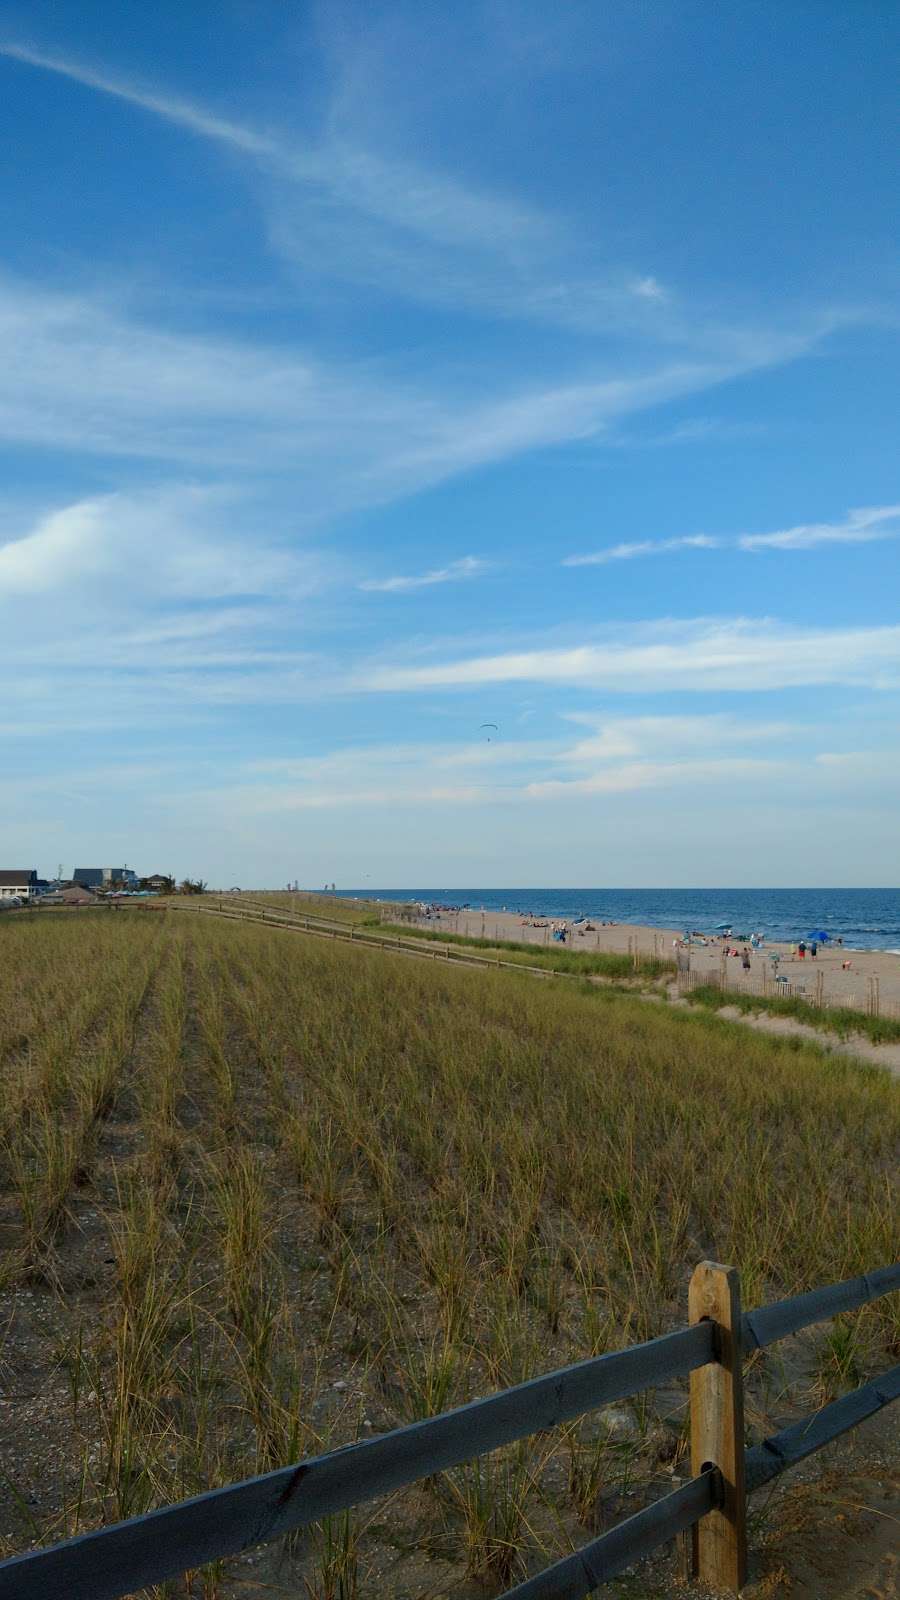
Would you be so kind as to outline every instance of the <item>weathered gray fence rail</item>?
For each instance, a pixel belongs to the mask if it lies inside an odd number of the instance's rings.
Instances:
[[[0,1563],[0,1600],[113,1600],[216,1559],[227,1557],[526,1437],[680,1376],[691,1375],[692,1480],[580,1550],[507,1592],[506,1600],[579,1600],[619,1571],[687,1529],[694,1529],[694,1569],[697,1576],[738,1590],[744,1580],[746,1540],[745,1468],[747,1489],[755,1489],[900,1397],[900,1366],[744,1453],[740,1355],[900,1288],[900,1264],[741,1315],[736,1271],[702,1262],[692,1278],[690,1327],[625,1350],[591,1359],[399,1430]]]

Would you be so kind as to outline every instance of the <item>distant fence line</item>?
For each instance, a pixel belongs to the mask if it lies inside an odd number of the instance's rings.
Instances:
[[[501,968],[546,979],[561,978],[582,981],[586,975],[504,959],[500,949],[491,955],[481,954],[472,946],[444,944],[385,931],[381,932],[304,913],[287,912],[255,902],[242,904],[236,897],[234,903],[217,906],[186,904],[171,909],[201,912],[219,917],[263,923],[326,938],[410,955],[423,959],[494,969]]]
[[[746,1579],[747,1495],[900,1397],[900,1365],[747,1451],[744,1441],[742,1356],[811,1325],[855,1309],[900,1288],[900,1263],[742,1315],[738,1270],[705,1261],[694,1270],[689,1291],[689,1327],[630,1348],[584,1361],[424,1421],[0,1563],[0,1600],[42,1600],[57,1594],[71,1600],[113,1600],[216,1559],[229,1557],[541,1431],[680,1376],[691,1375],[691,1480],[571,1555],[505,1592],[501,1600],[579,1600],[637,1560],[691,1528],[693,1577],[736,1594]]]
[[[559,977],[579,980],[588,975],[505,960],[500,949],[488,957],[472,946],[441,943],[436,940],[422,941],[385,931],[359,927],[327,917],[275,907],[245,896],[218,899],[216,906],[195,902],[177,906],[181,910],[201,911],[234,919],[261,921],[331,938],[402,952],[425,959],[444,960],[470,966],[499,967],[543,977]],[[819,1009],[856,1010],[868,1015],[900,1021],[900,1003],[880,999],[878,975],[868,976],[862,1004],[853,996],[826,995],[823,970],[809,967],[816,980],[811,994],[803,984],[782,978],[770,978],[765,968],[761,979],[738,978],[722,965],[699,970],[692,967],[689,948],[674,951],[678,993],[684,995],[698,988],[716,988],[725,993],[748,995],[764,999],[797,998]],[[629,936],[626,950],[616,953],[627,956],[638,973],[644,960],[668,959],[663,935],[655,934],[652,948],[641,949],[637,936]]]
[[[434,937],[425,941],[384,929],[365,928],[324,916],[270,905],[247,896],[224,897],[208,896],[207,900],[216,899],[216,906],[199,902],[172,905],[170,901],[158,908],[201,911],[233,919],[260,921],[348,942],[365,944],[382,949],[395,950],[432,960],[444,959],[463,964],[531,973],[543,978],[559,977],[583,981],[587,976],[603,983],[603,974],[581,973],[505,959],[499,947],[490,955],[480,953],[474,945],[445,943]],[[625,951],[590,951],[566,944],[562,949],[580,954],[612,954],[628,959],[638,974],[646,961],[666,960],[674,975],[674,962],[666,953],[664,935],[654,935],[652,948],[642,949],[637,936],[629,937]],[[403,920],[412,924],[420,919],[408,915]],[[491,935],[485,934],[485,942],[490,944]],[[526,952],[528,944],[522,941],[521,948]],[[535,943],[535,950],[546,948]],[[499,932],[497,938],[507,942]]]

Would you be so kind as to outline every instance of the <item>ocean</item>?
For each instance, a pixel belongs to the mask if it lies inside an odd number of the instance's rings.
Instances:
[[[576,919],[579,915],[641,925],[714,932],[719,923],[728,923],[738,932],[761,931],[771,940],[791,941],[821,930],[842,938],[849,948],[900,950],[900,889],[755,889],[449,888],[374,889],[366,888],[336,891],[349,897],[403,901],[416,900],[497,911],[532,912],[540,916]]]

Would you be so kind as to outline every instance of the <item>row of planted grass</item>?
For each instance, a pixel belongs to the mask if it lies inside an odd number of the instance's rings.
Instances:
[[[136,914],[107,923],[85,949],[82,926],[67,929],[69,982],[90,992],[122,962],[151,973],[100,1124],[86,1180],[70,1192],[53,1234],[54,1270],[38,1280],[29,1268],[10,1294],[6,1366],[18,1360],[18,1295],[42,1294],[54,1368],[69,1373],[71,1396],[62,1436],[47,1435],[48,1460],[68,1454],[67,1473],[50,1473],[59,1503],[42,1503],[42,1537],[134,1511],[407,1421],[585,1355],[632,1342],[684,1322],[686,1280],[696,1260],[708,1254],[741,1266],[747,1304],[851,1274],[895,1255],[900,1094],[887,1077],[724,1024],[705,1013],[672,1013],[588,986],[530,984],[524,976],[387,961],[379,952],[281,936],[263,926]],[[538,1550],[549,1557],[598,1520],[600,1503],[657,1473],[685,1447],[678,1393],[639,1399],[615,1432],[595,1419],[449,1473],[371,1513],[339,1520],[254,1569],[259,1582],[353,1597],[366,1574],[377,1593],[444,1592],[467,1573],[499,1586]],[[821,1398],[900,1341],[899,1321],[889,1302],[817,1338],[796,1370]],[[782,1365],[755,1361],[748,1414],[757,1432],[785,1381]],[[40,957],[41,928],[3,938],[3,982]],[[196,1577],[195,1594],[232,1594],[235,1574],[213,1568]],[[12,1495],[11,1518],[47,1476],[36,1461]],[[28,1236],[15,1181],[6,1193],[6,1227]],[[39,1015],[32,1016],[29,1049],[46,1062]],[[96,1296],[77,1286],[99,1274]],[[240,1593],[257,1592],[244,1569]]]
[[[845,1038],[853,1034],[863,1035],[876,1044],[900,1041],[900,1020],[872,1015],[849,1007],[818,1007],[798,997],[760,996],[729,990],[723,992],[719,986],[711,984],[696,987],[687,996],[690,1002],[714,1011],[727,1007],[733,1007],[745,1014],[765,1013],[793,1018],[821,1030],[831,1032]]]

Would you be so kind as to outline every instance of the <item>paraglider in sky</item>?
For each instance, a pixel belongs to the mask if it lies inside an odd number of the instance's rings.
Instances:
[[[480,724],[479,731],[487,730],[491,730],[491,731],[487,731],[487,742],[491,742],[491,732],[499,734],[499,726],[491,721]]]

